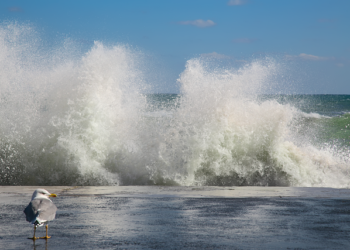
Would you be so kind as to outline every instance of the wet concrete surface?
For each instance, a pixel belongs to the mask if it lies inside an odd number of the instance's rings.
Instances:
[[[257,187],[151,187],[45,187],[48,191],[57,193],[58,197],[53,200],[58,208],[56,219],[49,223],[49,235],[53,237],[47,240],[41,239],[34,242],[26,237],[32,237],[33,228],[25,219],[23,210],[30,200],[32,192],[38,187],[0,187],[0,249],[168,249],[350,249],[350,191],[346,189]],[[45,236],[45,227],[37,228],[37,236]]]

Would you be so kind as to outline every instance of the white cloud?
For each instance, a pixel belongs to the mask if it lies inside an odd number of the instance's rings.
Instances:
[[[329,62],[340,68],[344,67],[350,64],[350,61],[344,58],[330,57],[324,57],[308,54],[302,53],[298,55],[285,55],[285,58],[288,60],[300,60],[305,61],[324,62]]]
[[[236,62],[243,63],[248,63],[248,61],[247,60],[239,59],[237,60],[236,61]]]
[[[191,25],[202,28],[210,27],[216,25],[216,23],[211,20],[207,20],[207,21],[200,19],[192,21],[183,21],[179,22],[179,24],[184,25]]]
[[[247,0],[232,0],[228,1],[227,5],[232,6],[236,6],[243,5],[247,3]]]
[[[298,57],[304,60],[317,61],[322,61],[329,60],[325,57],[322,57],[309,54],[301,53]]]
[[[211,53],[207,53],[201,54],[201,57],[204,57],[218,59],[229,59],[230,57],[226,55],[217,53],[218,52],[213,52]]]
[[[298,55],[286,55],[286,58],[291,60],[295,59],[299,59],[309,61],[321,61],[334,60],[334,58],[332,57],[322,57],[309,54],[302,53]]]
[[[321,18],[323,19],[318,19],[318,22],[321,23],[332,23],[336,22],[336,20],[334,19]]]
[[[257,41],[257,39],[243,38],[236,38],[238,39],[233,39],[232,42],[235,43],[253,43],[253,42]]]
[[[20,7],[14,6],[7,9],[11,12],[23,12],[23,9]]]

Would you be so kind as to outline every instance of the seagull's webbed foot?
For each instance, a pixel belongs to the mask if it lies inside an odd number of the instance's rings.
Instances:
[[[42,239],[46,239],[46,240],[52,237],[50,236],[48,236],[48,225],[46,225],[46,236],[42,237],[39,238]]]
[[[34,241],[40,238],[38,237],[30,237],[32,238],[27,238],[33,240]]]
[[[52,237],[50,236],[43,236],[45,237],[40,237],[40,239],[48,239]]]

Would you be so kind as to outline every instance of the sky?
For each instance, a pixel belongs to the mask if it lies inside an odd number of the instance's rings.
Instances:
[[[0,0],[0,22],[15,22],[33,25],[47,41],[65,38],[69,38],[86,47],[92,46],[94,41],[100,41],[107,44],[127,44],[151,56],[152,62],[164,75],[159,92],[175,93],[180,90],[176,80],[185,68],[187,60],[205,55],[219,59],[227,59],[245,62],[260,58],[269,57],[284,65],[295,85],[293,92],[303,94],[350,94],[350,0],[295,0],[291,1],[271,0],[144,0],[123,1],[71,0],[49,1],[43,0]]]

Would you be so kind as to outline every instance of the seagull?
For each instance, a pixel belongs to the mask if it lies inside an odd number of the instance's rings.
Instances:
[[[27,221],[34,225],[34,234],[32,238],[28,238],[34,241],[40,237],[35,237],[36,227],[46,225],[46,236],[39,238],[47,239],[52,238],[48,234],[48,224],[47,226],[48,221],[52,221],[55,217],[57,208],[50,199],[49,197],[56,197],[57,195],[53,193],[49,193],[46,189],[36,189],[33,194],[31,201],[28,206],[24,210],[26,217]]]

